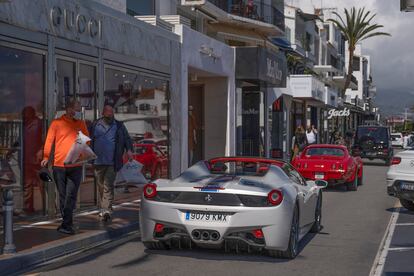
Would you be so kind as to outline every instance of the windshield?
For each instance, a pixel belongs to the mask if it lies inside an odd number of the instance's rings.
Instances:
[[[360,140],[369,139],[380,142],[380,141],[385,142],[388,140],[387,133],[387,128],[381,127],[360,127],[362,128],[358,128],[357,135],[357,139]]]
[[[309,148],[305,153],[306,156],[333,156],[342,157],[346,154],[345,153],[342,149],[336,148],[321,147],[319,148]]]
[[[238,175],[261,176],[265,175],[269,168],[270,164],[263,163],[257,162],[253,162],[231,161],[226,162],[216,162],[211,165],[211,174],[215,174]]]

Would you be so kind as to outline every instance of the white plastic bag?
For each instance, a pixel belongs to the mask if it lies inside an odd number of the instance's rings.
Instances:
[[[95,154],[92,150],[86,143],[91,140],[88,136],[84,135],[81,131],[79,131],[76,139],[70,150],[67,155],[64,162],[65,165],[81,164],[86,163],[97,158]]]
[[[115,181],[115,186],[123,185],[128,184],[145,184],[149,182],[147,180],[142,173],[142,171],[143,165],[137,161],[135,160],[131,160],[124,164],[120,171],[117,173]]]

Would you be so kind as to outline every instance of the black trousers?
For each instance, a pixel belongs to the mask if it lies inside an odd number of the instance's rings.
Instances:
[[[69,227],[73,226],[73,211],[76,206],[77,195],[81,181],[82,175],[82,167],[73,167],[67,168],[57,167],[53,167],[53,174],[54,178],[59,194],[59,204],[61,215],[63,220],[62,225],[64,227]]]

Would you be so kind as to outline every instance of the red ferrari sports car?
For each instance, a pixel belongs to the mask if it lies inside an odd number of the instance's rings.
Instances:
[[[133,147],[134,147],[133,158],[137,161],[143,164],[143,173],[147,179],[153,180],[160,178],[168,178],[168,156],[155,144],[134,144]]]
[[[321,144],[307,146],[299,156],[292,161],[292,165],[301,173],[304,178],[312,180],[326,180],[330,186],[341,184],[345,184],[348,190],[354,191],[362,184],[363,172],[363,163],[361,158],[352,156],[346,147],[341,145]]]

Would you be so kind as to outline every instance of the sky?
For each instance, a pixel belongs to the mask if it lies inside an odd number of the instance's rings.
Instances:
[[[299,7],[306,12],[312,12],[314,7],[318,8],[321,7],[321,2],[324,8],[337,8],[338,12],[342,13],[344,8],[358,7],[364,7],[378,15],[373,19],[377,23],[384,25],[383,30],[391,34],[392,37],[381,36],[368,39],[362,42],[363,53],[371,56],[372,75],[377,89],[377,95],[376,102],[385,114],[398,113],[404,112],[404,108],[414,106],[414,12],[408,13],[400,11],[400,0],[285,0],[285,3]]]

